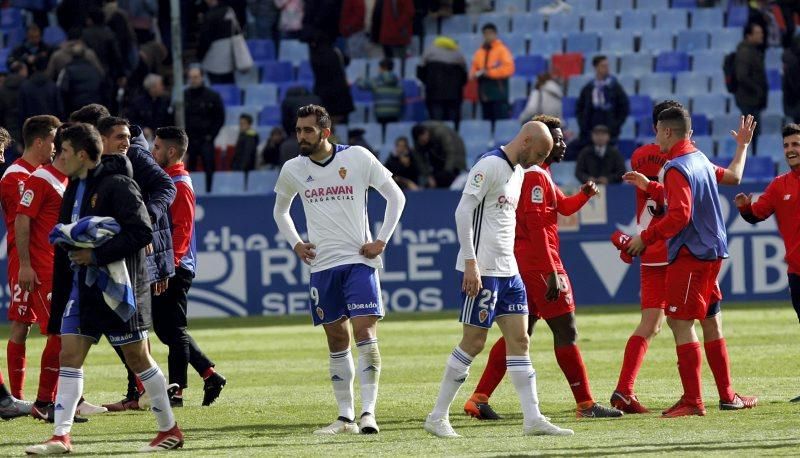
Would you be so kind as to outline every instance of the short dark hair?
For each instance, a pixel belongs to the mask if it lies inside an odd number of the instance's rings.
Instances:
[[[745,26],[743,30],[743,37],[745,38],[753,33],[754,27],[756,26],[763,28],[759,23],[753,21],[749,21]]]
[[[689,114],[685,109],[677,107],[671,107],[658,114],[658,121],[669,125],[668,127],[675,130],[679,133],[684,136],[691,131],[691,118]]]
[[[62,123],[57,129],[54,138],[55,152],[56,157],[60,155],[62,151],[62,146],[61,146],[63,134],[64,131],[75,124],[75,123],[69,122]]]
[[[497,28],[495,24],[490,22],[485,24],[484,24],[481,29],[481,31],[482,33],[486,31],[487,30],[491,30],[495,32],[496,33],[497,32]]]
[[[311,104],[300,107],[297,112],[297,119],[311,116],[315,116],[317,126],[322,129],[330,129],[332,124],[330,115],[324,107],[317,105]]]
[[[785,138],[789,136],[796,135],[800,134],[800,125],[799,125],[795,123],[790,123],[785,125],[782,129],[782,137]]]
[[[22,131],[24,146],[29,148],[37,138],[46,138],[51,132],[59,127],[61,123],[57,117],[50,115],[37,115],[26,119],[23,125]]]
[[[95,162],[99,159],[103,149],[101,136],[98,130],[92,125],[85,123],[76,123],[62,131],[60,136],[61,142],[69,142],[73,149],[76,153],[81,150],[85,151],[90,159]]]
[[[76,123],[87,123],[96,126],[99,120],[102,118],[111,116],[109,111],[104,105],[93,103],[85,106],[71,113],[69,120]]]
[[[674,100],[666,100],[654,105],[652,112],[652,117],[653,127],[655,128],[657,124],[659,114],[663,111],[667,109],[675,107],[680,108],[684,108],[682,104]]]
[[[597,67],[597,65],[603,61],[607,60],[607,56],[602,54],[598,55],[597,55],[592,58],[592,65],[593,67]]]
[[[254,121],[253,116],[247,113],[242,113],[239,118],[241,121],[241,119],[245,119],[250,125],[252,125]]]
[[[98,120],[97,125],[98,130],[102,136],[108,136],[113,130],[117,126],[125,126],[130,128],[130,124],[127,119],[112,116],[108,116]]]
[[[393,59],[387,58],[385,58],[381,60],[379,64],[380,68],[382,68],[388,71],[393,71],[394,69],[394,63]]]
[[[8,147],[12,142],[12,139],[9,132],[3,127],[0,127],[0,149],[4,149]]]
[[[175,146],[181,154],[182,158],[188,149],[188,145],[189,139],[184,129],[176,126],[159,127],[155,132],[155,136]]]
[[[412,132],[412,138],[414,139],[415,143],[419,137],[425,133],[429,131],[428,127],[422,124],[417,124],[412,127],[411,134]]]
[[[562,127],[560,119],[557,117],[552,116],[543,114],[539,114],[532,118],[532,121],[536,121],[541,122],[547,126],[551,130],[557,129]]]

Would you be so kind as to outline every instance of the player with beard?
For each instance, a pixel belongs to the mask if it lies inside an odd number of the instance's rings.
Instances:
[[[311,266],[310,289],[310,309],[314,325],[323,325],[330,353],[329,366],[332,385],[339,410],[338,418],[328,426],[316,430],[314,434],[374,434],[380,430],[374,418],[381,364],[377,335],[377,322],[384,314],[377,269],[382,267],[381,256],[400,218],[406,199],[388,171],[365,147],[331,144],[331,119],[326,109],[316,105],[306,105],[298,110],[295,130],[301,155],[288,161],[282,168],[275,187],[276,197],[274,217],[279,229],[300,259]],[[375,188],[387,201],[383,224],[376,238],[372,238],[367,212],[367,194],[370,187]],[[362,407],[359,425],[355,423],[353,384],[355,376],[349,329],[351,322],[358,352],[358,371],[361,390]],[[304,242],[298,234],[289,212],[293,198],[300,193],[306,217],[308,242]]]
[[[586,182],[577,194],[567,197],[552,180],[549,167],[552,163],[562,161],[566,151],[560,120],[552,116],[538,115],[532,120],[544,123],[549,129],[554,141],[552,149],[541,167],[535,166],[526,171],[523,182],[520,203],[517,212],[517,221],[514,251],[530,303],[529,312],[528,335],[532,335],[535,324],[540,319],[544,319],[553,333],[556,359],[570,386],[577,404],[576,417],[581,418],[596,418],[619,417],[623,415],[621,411],[595,403],[590,390],[587,372],[577,345],[577,331],[575,317],[575,305],[570,282],[559,256],[559,240],[557,222],[557,214],[572,215],[599,192],[594,182]],[[492,348],[486,368],[476,389],[464,407],[466,413],[478,419],[495,420],[502,418],[489,406],[488,399],[499,384],[505,374],[506,340],[501,337]]]

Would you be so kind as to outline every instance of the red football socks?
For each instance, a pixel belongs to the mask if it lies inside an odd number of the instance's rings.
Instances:
[[[574,396],[575,400],[577,404],[592,402],[593,398],[590,389],[586,368],[582,360],[581,354],[577,345],[567,345],[554,348],[557,361],[569,384]]]
[[[682,399],[685,403],[699,406],[702,404],[701,385],[701,372],[702,356],[699,342],[692,342],[676,346],[678,361],[678,368],[684,392]]]
[[[216,373],[214,367],[210,367],[204,371],[201,375],[201,378],[204,380],[208,379],[208,378]]]
[[[60,337],[56,335],[51,335],[48,338],[41,357],[41,364],[39,386],[37,397],[37,401],[50,403],[54,402],[59,377],[60,363],[59,356],[61,348],[61,344]]]
[[[725,339],[721,338],[704,344],[706,356],[718,389],[720,400],[724,402],[730,402],[735,398],[735,393],[732,387],[730,372],[730,362]]]
[[[616,390],[624,395],[629,396],[633,394],[634,386],[636,379],[649,345],[645,338],[637,335],[632,335],[628,340],[624,354],[623,362]]]
[[[7,355],[10,387],[12,395],[18,399],[23,399],[23,389],[25,380],[26,360],[25,354],[26,348],[24,344],[18,344],[9,340],[7,346]]]
[[[504,338],[502,336],[493,346],[490,351],[486,367],[474,392],[475,393],[483,394],[490,398],[493,392],[500,383],[506,372],[506,347]]]

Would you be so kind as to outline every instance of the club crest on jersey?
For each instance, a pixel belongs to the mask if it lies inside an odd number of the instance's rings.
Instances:
[[[91,197],[90,202],[90,206],[91,208],[95,208],[98,196],[99,195],[95,194]]]
[[[471,181],[471,185],[475,188],[480,188],[485,179],[485,175],[481,172],[477,172],[473,177]]]
[[[544,191],[542,187],[540,186],[536,186],[532,189],[531,196],[531,202],[539,204],[543,203],[544,199]]]
[[[340,167],[339,172],[338,170],[339,176],[343,179],[345,179],[347,174],[347,169],[344,167]]]
[[[322,320],[324,319],[324,311],[321,307],[317,306],[315,310],[316,313],[319,319]]]
[[[487,319],[489,315],[489,311],[485,309],[481,309],[478,315],[478,316],[480,323],[484,323]]]
[[[20,205],[22,205],[26,207],[30,206],[34,198],[34,191],[29,189],[23,193],[20,201]]]
[[[26,184],[22,181],[19,181],[18,184],[18,191],[20,195],[22,195],[24,190],[24,185]]]

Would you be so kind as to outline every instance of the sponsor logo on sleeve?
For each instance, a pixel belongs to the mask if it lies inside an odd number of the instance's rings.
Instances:
[[[478,172],[471,178],[473,179],[469,182],[471,186],[476,189],[480,189],[485,180],[485,176],[483,172]]]
[[[31,207],[30,206],[35,196],[34,191],[30,189],[28,189],[22,194],[20,202],[20,205],[27,207]]]
[[[532,190],[531,195],[531,199],[532,203],[536,203],[539,204],[543,203],[544,199],[544,191],[542,187],[537,185]]]

